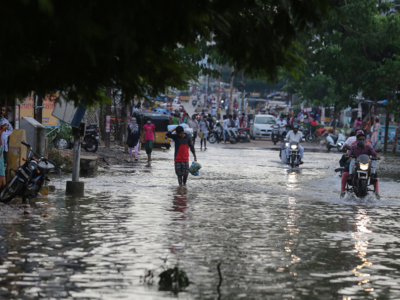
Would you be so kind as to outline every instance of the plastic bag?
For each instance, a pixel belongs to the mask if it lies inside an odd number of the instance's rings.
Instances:
[[[192,165],[190,166],[189,171],[192,175],[197,176],[199,176],[199,171],[201,168],[202,167],[200,163],[196,162],[192,162]]]
[[[203,133],[201,130],[198,134],[199,138],[202,139],[203,137]]]

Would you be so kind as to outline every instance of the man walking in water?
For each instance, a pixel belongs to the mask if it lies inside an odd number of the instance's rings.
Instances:
[[[193,146],[195,145],[195,141],[197,137],[197,135],[200,129],[199,124],[197,121],[196,116],[197,115],[193,114],[191,119],[188,120],[187,125],[191,128],[193,129],[193,137],[192,135]]]
[[[167,132],[166,136],[169,138],[174,140],[175,144],[175,171],[178,178],[179,187],[186,186],[188,176],[189,172],[189,147],[194,157],[194,161],[198,161],[196,156],[195,151],[190,134],[185,134],[182,126],[178,126],[171,131]],[[176,130],[176,134],[172,133]]]

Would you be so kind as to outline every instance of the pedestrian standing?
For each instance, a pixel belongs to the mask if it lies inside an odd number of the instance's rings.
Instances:
[[[196,140],[199,129],[199,124],[196,118],[196,116],[197,115],[193,114],[191,119],[188,120],[188,123],[187,123],[190,128],[192,128],[193,132],[192,139],[193,145],[195,145],[195,140]]]
[[[206,140],[208,136],[209,130],[210,132],[209,125],[209,124],[207,120],[207,115],[204,115],[203,120],[201,120],[199,126],[200,124],[200,132],[202,132],[201,141],[200,139],[201,146],[201,150],[202,148],[203,142],[204,140],[204,150],[207,150],[206,145]]]
[[[221,107],[219,107],[217,113],[217,117],[219,121],[221,118]]]
[[[178,178],[179,187],[186,186],[187,181],[189,173],[189,148],[192,153],[194,157],[194,161],[197,161],[197,159],[191,137],[189,134],[185,134],[182,126],[178,126],[171,131],[168,131],[166,135],[169,138],[174,140],[175,144],[175,152],[174,156],[175,166],[175,171]],[[172,133],[176,130],[176,134]]]
[[[129,125],[128,126],[128,136],[127,140],[128,150],[130,157],[129,161],[131,162],[132,160],[132,148],[134,148],[135,152],[135,161],[138,161],[137,156],[138,158],[138,154],[140,139],[140,129],[137,123],[137,119],[133,116],[132,118]]]
[[[13,128],[9,120],[8,120],[4,117],[7,116],[7,107],[3,106],[4,107],[0,107],[0,125],[2,125],[4,129],[3,129],[1,133],[1,137],[3,149],[4,164],[7,165],[8,161],[8,139],[11,134],[12,134],[13,130]]]
[[[381,125],[378,118],[375,119],[375,123],[372,127],[371,130],[372,134],[371,141],[373,147],[375,147],[377,145],[378,139],[378,135],[379,129]]]
[[[147,121],[147,125],[146,123],[143,127],[143,131],[145,143],[145,147],[146,153],[148,156],[148,161],[149,163],[152,159],[151,160],[151,155],[153,147],[153,143],[155,139],[155,126],[152,122],[151,118],[148,118]]]

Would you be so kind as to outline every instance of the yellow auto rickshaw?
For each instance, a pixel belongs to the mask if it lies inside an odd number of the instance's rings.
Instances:
[[[137,111],[134,115],[140,128],[141,136],[141,143],[144,143],[144,132],[143,127],[146,123],[148,118],[151,118],[152,123],[155,125],[155,134],[156,138],[153,144],[155,146],[164,147],[168,149],[171,147],[170,143],[170,139],[165,136],[168,130],[168,126],[170,123],[169,117],[165,114],[155,112],[145,111]]]

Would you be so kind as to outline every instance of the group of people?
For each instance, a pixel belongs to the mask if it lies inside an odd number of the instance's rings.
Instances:
[[[364,125],[364,123],[361,119],[361,117],[359,117],[354,121],[354,125],[353,128],[354,132],[361,130],[365,133],[366,138],[366,142],[367,141],[371,142],[372,147],[373,147],[377,146],[379,129],[381,125],[378,118],[374,118],[371,124],[368,120]]]
[[[133,156],[133,148],[134,150],[134,161],[138,162],[138,155],[141,148],[141,129],[139,126],[135,117],[132,117],[130,122],[128,126],[128,135],[127,139],[128,151],[130,156],[129,160],[131,163]],[[153,146],[155,139],[155,126],[152,122],[151,118],[148,118],[145,125],[142,127],[143,132],[143,136],[145,143],[145,150],[148,157],[148,162],[152,161],[151,157]]]
[[[6,119],[7,113],[7,108],[3,106],[1,107],[0,108],[0,131],[1,135],[0,144],[0,188],[6,185],[6,168],[8,157],[8,139],[12,132],[13,132],[13,128],[11,124],[7,118]]]

